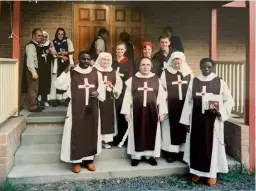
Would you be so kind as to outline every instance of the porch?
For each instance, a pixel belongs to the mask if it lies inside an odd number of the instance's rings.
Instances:
[[[254,85],[255,79],[255,56],[254,52],[255,48],[253,43],[248,44],[246,61],[229,61],[217,59],[217,17],[216,6],[219,10],[219,5],[211,6],[211,39],[209,43],[210,56],[217,61],[216,73],[226,81],[230,88],[236,104],[232,112],[234,114],[233,119],[229,120],[225,125],[226,142],[228,152],[234,157],[238,157],[250,167],[250,171],[254,169],[255,135],[255,123],[254,119],[255,113],[255,89]],[[13,162],[16,166],[10,174],[10,178],[16,178],[17,182],[22,181],[22,174],[26,171],[31,171],[32,173],[27,175],[29,181],[33,182],[39,174],[40,179],[37,181],[50,181],[46,176],[54,176],[52,180],[57,180],[59,175],[63,178],[74,178],[73,174],[68,171],[64,164],[53,165],[59,157],[60,145],[60,138],[65,117],[66,107],[49,108],[40,113],[30,113],[24,109],[18,114],[24,116],[26,123],[26,130],[19,139],[22,142],[21,149],[16,152],[15,156],[11,159],[7,156],[0,156],[6,158],[5,164],[8,160],[13,160]],[[0,125],[0,137],[8,137],[7,132],[2,133],[3,126],[17,114],[19,106],[19,84],[17,78],[21,60],[20,55],[20,38],[13,37],[13,58],[18,60],[0,61],[0,85],[1,89],[0,100],[1,109],[0,116],[0,124],[2,121],[2,128]],[[255,2],[248,2],[246,5],[248,12],[248,19],[250,23],[248,31],[249,42],[253,42],[255,38],[255,26],[253,23],[255,15]],[[100,173],[96,175],[99,178],[107,175],[108,178],[123,174],[130,175],[135,172],[129,170],[126,164],[122,164],[123,169],[111,171],[110,169],[104,169],[100,167]],[[183,173],[187,170],[185,165],[175,163],[176,170],[173,166],[166,166],[160,161],[159,168],[154,175],[179,172]],[[20,17],[20,1],[15,1],[13,5],[13,34],[19,37],[20,31],[19,23]],[[21,161],[28,161],[33,163],[33,159],[40,159],[52,164],[47,166],[45,163],[38,163],[36,167],[41,169],[42,173],[32,172],[35,166],[29,166],[29,163],[24,163]],[[135,174],[140,175],[148,175],[153,169],[143,166],[137,169]],[[122,157],[124,157],[124,149],[119,150],[113,149],[107,156],[117,156],[113,153],[117,152]],[[0,141],[0,150],[3,148],[7,149],[7,141]],[[188,54],[188,59],[196,59],[191,56],[194,52],[189,49],[186,54]],[[10,171],[10,165],[9,164],[0,170]],[[18,141],[14,147],[15,152],[20,145]],[[46,132],[46,136],[39,138],[42,132]],[[14,127],[15,136],[20,136],[21,132],[17,133]],[[12,63],[14,67],[7,70],[8,66]],[[89,177],[93,176],[90,173],[84,172]],[[193,42],[194,38],[184,39]],[[49,173],[50,169],[54,169],[54,173]],[[18,171],[19,177],[14,174]],[[250,150],[250,161],[249,156],[248,147]],[[121,158],[108,158],[112,160]],[[38,144],[33,148],[33,144]],[[79,175],[77,179],[82,178]],[[31,129],[36,126],[35,130]]]

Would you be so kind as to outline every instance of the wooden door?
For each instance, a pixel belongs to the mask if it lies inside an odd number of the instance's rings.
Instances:
[[[105,5],[87,4],[75,4],[74,9],[74,43],[75,53],[74,57],[77,62],[78,55],[81,50],[89,50],[91,45],[93,41],[97,36],[98,32],[100,28],[105,28],[110,31],[110,17],[109,10],[110,12],[110,7]],[[110,45],[108,41],[107,43],[108,47],[106,48],[110,49]]]
[[[134,7],[125,5],[114,5],[112,11],[112,35],[113,49],[114,49],[116,43],[119,39],[119,36],[121,32],[126,32],[130,34],[131,40],[134,46],[134,53],[135,59],[139,58],[141,55],[141,45],[143,38],[144,34],[143,21],[143,17],[139,10]],[[113,54],[115,53],[115,50],[113,50]]]
[[[74,9],[74,37],[75,59],[77,63],[78,52],[82,50],[89,50],[90,47],[93,41],[97,36],[97,34],[100,28],[104,27],[110,32],[110,37],[107,41],[107,49],[114,57],[115,53],[115,45],[119,39],[120,33],[125,31],[129,33],[131,37],[131,41],[134,45],[135,53],[135,58],[138,58],[141,54],[141,43],[144,32],[143,23],[143,17],[139,11],[139,10],[131,6],[125,5],[110,5],[88,4],[75,4]]]

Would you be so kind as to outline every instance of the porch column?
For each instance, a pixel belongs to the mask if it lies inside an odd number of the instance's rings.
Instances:
[[[20,0],[18,0],[13,2],[13,9],[12,22],[13,26],[12,37],[13,35],[12,42],[12,58],[18,60],[18,67],[17,65],[18,70],[17,72],[18,88],[17,86],[18,90],[17,93],[18,93],[17,97],[18,101],[17,102],[18,104],[17,109],[18,107],[18,112],[14,115],[19,115],[20,99],[19,100],[20,90],[20,85],[21,87],[20,79],[21,81],[19,69],[20,69]]]
[[[248,103],[249,103],[247,108],[248,114],[246,117],[246,122],[248,123],[249,127],[249,169],[252,173],[255,169],[255,108],[256,110],[255,101],[255,67],[256,63],[255,58],[256,60],[255,53],[255,49],[256,51],[255,44],[255,21],[256,23],[255,18],[256,5],[255,1],[249,1],[247,5],[249,6],[249,30],[248,53],[248,58],[247,60],[248,68],[247,72],[249,81],[248,82],[249,87],[248,88]]]
[[[13,41],[12,45],[13,45],[12,51],[12,55],[13,59],[20,59],[20,29],[20,1],[14,1],[13,4],[13,22],[12,20],[13,26]]]
[[[212,9],[211,12],[211,28],[210,45],[210,50],[209,54],[211,59],[215,61],[216,61],[217,57],[217,9]]]

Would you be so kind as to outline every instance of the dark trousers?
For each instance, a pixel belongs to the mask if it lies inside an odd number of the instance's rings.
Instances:
[[[39,83],[38,79],[32,79],[32,74],[31,72],[27,70],[26,72],[26,76],[28,87],[28,106],[29,110],[33,110],[38,108],[38,103],[37,99],[38,95],[38,91]]]

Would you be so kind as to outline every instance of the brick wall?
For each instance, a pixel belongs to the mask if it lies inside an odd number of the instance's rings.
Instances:
[[[151,2],[147,4],[147,8],[143,10],[145,21],[145,39],[153,40],[156,48],[158,49],[157,37],[162,33],[164,27],[168,26],[172,26],[174,30],[174,35],[180,36],[183,42],[188,63],[191,67],[195,74],[199,74],[199,62],[202,57],[209,57],[210,21],[210,11],[205,3],[201,2]],[[221,8],[218,12],[218,26],[217,31],[218,45],[217,60],[230,60],[234,61],[239,60],[245,60],[246,31],[247,27],[246,24],[247,20],[246,9],[239,8],[234,9],[226,8]]]
[[[16,117],[18,118],[14,118],[8,119],[6,123],[0,125],[0,182],[6,178],[6,176],[14,165],[14,155],[20,145],[21,141],[21,133],[25,130],[26,126],[26,124],[23,118],[24,117]]]
[[[188,63],[197,76],[199,72],[198,64],[201,58],[209,56],[210,12],[206,3],[200,2],[134,2],[133,5],[138,6],[143,6],[143,12],[145,20],[145,35],[144,40],[153,40],[157,51],[158,47],[157,38],[161,34],[165,26],[172,26],[174,30],[174,34],[180,36],[183,42]],[[22,2],[21,7],[21,55],[24,55],[24,47],[31,38],[31,32],[33,28],[40,27],[50,33],[51,39],[54,37],[55,30],[59,27],[65,28],[68,36],[72,39],[73,35],[72,30],[72,24],[73,20],[72,13],[72,2],[30,2]],[[223,8],[218,11],[218,60],[245,60],[245,53],[247,21],[246,9],[238,8]],[[3,3],[2,13],[0,18],[1,22],[0,27],[4,28],[4,35],[1,35],[0,40],[0,57],[11,57],[11,42],[8,38],[9,31],[7,26],[9,22],[8,18],[9,14],[8,3]]]

